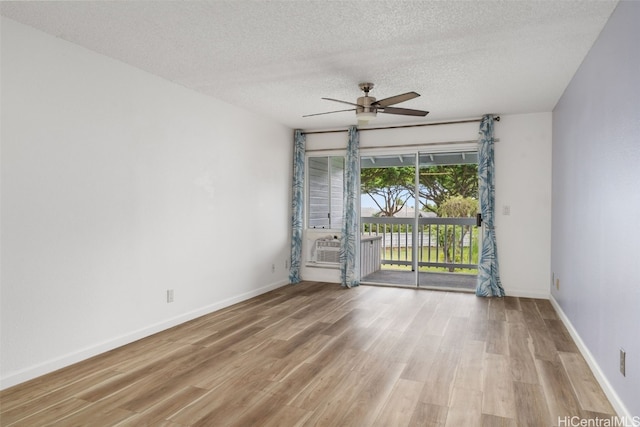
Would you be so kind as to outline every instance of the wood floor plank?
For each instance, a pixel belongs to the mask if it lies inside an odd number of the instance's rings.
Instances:
[[[332,364],[327,364],[312,362],[322,368],[294,398],[290,400],[287,404],[293,406],[312,411],[316,409],[323,399],[333,391],[339,387],[342,380],[347,373],[349,373],[356,362],[357,351],[351,351],[345,352]]]
[[[124,420],[117,427],[134,427],[143,425],[148,426],[155,426],[164,423],[169,423],[168,418],[188,405],[192,402],[197,400],[205,395],[208,391],[197,387],[189,386],[168,397],[160,402],[144,411]]]
[[[81,409],[55,421],[53,425],[70,426],[86,426],[95,424],[99,421],[104,426],[114,425],[122,421],[135,415],[134,412],[122,409],[103,402],[98,402],[82,407]]]
[[[482,414],[481,419],[481,427],[519,427],[514,419],[507,418],[495,416],[494,415]]]
[[[547,330],[558,352],[564,352],[579,353],[577,346],[564,325],[560,320],[552,319],[545,319],[545,325],[547,326]]]
[[[428,375],[424,382],[424,386],[420,395],[420,401],[426,403],[442,406],[448,406],[450,399],[456,373],[461,355],[461,349],[441,346],[435,356]]]
[[[557,421],[551,419],[542,387],[539,385],[517,382],[513,382],[514,398],[516,410],[516,419],[518,426],[529,427],[544,427],[551,426]]]
[[[580,405],[582,409],[589,411],[611,414],[615,413],[611,405],[596,381],[594,376],[583,357],[580,354],[560,352],[559,356]]]
[[[518,323],[507,324],[507,331],[508,353],[511,357],[525,359],[533,355],[532,339],[525,324]]]
[[[448,412],[445,427],[456,427],[460,426],[471,427],[481,427],[482,407],[483,395],[482,391],[463,388],[454,388]]]
[[[542,316],[539,311],[534,299],[528,298],[520,298],[520,304],[524,319],[525,323],[529,326],[540,328],[545,328],[544,320]]]
[[[0,392],[0,424],[4,426],[87,425],[175,427],[240,425],[283,426],[323,425],[338,426],[506,426],[546,426],[561,414],[578,411],[580,416],[605,418],[614,412],[570,336],[547,301],[524,298],[478,298],[472,294],[367,286],[347,290],[335,284],[304,282],[294,286],[286,286],[188,322],[63,369]]]
[[[530,326],[528,329],[532,340],[533,352],[535,358],[550,361],[556,361],[558,356],[558,351],[545,325],[542,327],[536,327]]]
[[[407,330],[399,334],[397,330],[388,329],[379,335],[377,339],[366,351],[382,360],[394,363],[406,363],[419,343],[420,331],[412,330]]]
[[[450,307],[449,311],[452,317],[469,319],[471,316],[475,307],[476,303],[475,299],[470,299],[466,294],[459,292],[447,292],[445,295],[445,305]]]
[[[522,311],[522,309],[520,303],[520,298],[516,297],[507,296],[503,298],[504,302],[505,310],[509,310]]]
[[[224,420],[224,424],[240,427],[251,426],[262,426],[276,414],[281,407],[285,406],[288,398],[287,393],[281,393],[282,389],[286,387],[281,383],[275,383],[268,388],[264,394],[260,393],[263,398],[258,400],[254,403],[246,408],[237,418],[232,420],[228,417]],[[207,426],[211,424],[201,424]]]
[[[284,389],[289,401],[299,394],[303,390],[314,380],[324,367],[314,364],[303,362],[295,368],[281,374],[284,376],[277,378],[270,378],[270,380],[279,382],[287,386]]]
[[[530,355],[525,354],[521,357],[509,357],[509,363],[512,380],[532,384],[539,384],[540,381],[538,372],[536,371],[534,358]]]
[[[506,321],[509,323],[519,323],[524,324],[525,322],[524,315],[521,310],[513,309],[505,309],[505,313]]]
[[[388,398],[405,367],[405,364],[390,364],[371,359],[364,369],[367,374],[362,376],[359,386],[359,390],[355,398],[350,404],[350,408],[342,418],[340,424],[346,426],[366,425],[367,426],[372,425],[382,408],[384,403]]]
[[[541,299],[536,299],[535,304],[541,317],[546,320],[548,319],[553,320],[557,320],[558,316],[550,301]]]
[[[223,425],[235,425],[248,410],[261,404],[271,396],[267,393],[251,389],[247,390],[241,387],[238,391],[243,391],[242,395],[242,399],[227,399],[225,404],[217,406],[209,410],[206,415],[197,420],[193,421],[188,424],[193,427],[207,427]]]
[[[237,395],[224,392],[220,387],[207,392],[194,400],[186,402],[183,406],[174,413],[167,417],[168,420],[181,425],[190,425],[207,416],[211,411],[223,406],[227,403],[232,401]]]
[[[398,313],[392,317],[392,321],[388,325],[388,329],[401,333],[405,332],[411,325],[415,326],[414,321],[420,313],[422,308],[426,302],[426,299],[420,297],[424,294],[418,290],[408,290],[407,295],[411,295],[413,297],[403,305],[404,309],[402,313]]]
[[[24,405],[33,400],[38,399],[56,390],[63,388],[67,388],[71,385],[81,380],[90,376],[106,374],[107,378],[119,374],[113,367],[117,362],[118,358],[129,352],[117,349],[104,354],[65,368],[56,371],[4,390],[0,391],[0,414],[15,407]],[[73,369],[76,365],[78,367],[77,372]],[[96,382],[100,382],[99,378]]]
[[[469,340],[480,341],[487,341],[488,332],[489,328],[486,317],[486,313],[481,312],[477,315],[481,317],[476,318],[475,316],[470,317],[470,321],[468,324],[468,328],[467,335]]]
[[[419,343],[414,349],[410,357],[407,361],[406,366],[401,376],[402,378],[411,380],[424,382],[428,377],[433,363],[439,348],[442,337],[426,335],[422,335],[419,339]]]
[[[69,415],[89,407],[93,403],[73,398],[61,401],[58,401],[55,405],[47,407],[28,416],[17,420],[13,419],[9,416],[4,416],[0,417],[1,425],[8,426],[23,427],[42,426],[56,423]]]
[[[132,371],[138,368],[142,365],[152,363],[160,358],[164,358],[168,355],[174,352],[179,352],[185,345],[182,343],[161,339],[145,341],[145,344],[134,343],[135,347],[139,347],[139,353],[129,353],[124,357],[116,362],[107,364],[115,371],[124,373]]]
[[[509,363],[511,368],[512,380],[534,384],[539,384],[538,373],[534,361],[534,352],[533,342],[526,325],[519,323],[507,323],[508,333]]]
[[[184,345],[177,351],[173,352],[167,357],[154,360],[153,363],[143,364],[138,368],[126,373],[115,375],[111,379],[102,382],[77,395],[79,399],[95,402],[117,392],[129,387],[139,381],[148,379],[148,376],[157,373],[159,370],[168,369],[167,366],[177,360],[182,360],[193,355],[194,347],[190,345]],[[198,355],[203,356],[203,351]]]
[[[457,347],[461,347],[465,345],[468,336],[469,324],[469,318],[461,317],[451,316],[447,324],[444,337],[441,343],[442,346]]]
[[[446,422],[449,407],[445,406],[434,405],[422,402],[418,402],[409,424],[409,427],[444,427]]]
[[[460,360],[456,373],[454,387],[459,388],[481,391],[483,390],[484,364],[483,354],[484,354],[485,343],[481,341],[467,341],[462,349]]]
[[[419,401],[420,392],[423,386],[423,383],[403,379],[399,379],[396,384],[385,404],[373,425],[382,427],[393,426],[408,426],[412,418],[417,405]]]
[[[280,427],[284,426],[293,427],[297,427],[305,425],[313,412],[286,405],[284,405],[271,415],[261,426],[264,427]]]
[[[6,398],[2,400],[2,412],[0,415],[0,420],[6,425],[13,423],[44,411],[48,412],[54,410],[53,407],[60,405],[67,405],[72,401],[79,402],[74,397],[78,392],[92,385],[112,378],[120,374],[114,371],[106,370],[101,370],[82,379],[71,383],[65,387],[61,387],[45,394],[37,394],[30,400],[23,401],[21,398],[16,399],[23,404],[17,405]]]
[[[488,320],[487,323],[486,352],[491,353],[505,355],[509,354],[508,346],[507,327],[506,321],[494,320]]]
[[[200,388],[211,390],[217,387],[236,374],[242,371],[244,360],[250,357],[247,355],[241,355],[231,350],[227,350],[216,354],[213,366],[205,368],[201,375],[191,385]]]
[[[555,362],[551,362],[543,360],[536,360],[535,362],[540,378],[550,415],[552,420],[580,415],[582,411],[565,370],[560,361]]]
[[[502,322],[506,320],[505,306],[505,302],[503,298],[491,298],[489,302],[489,306],[488,317],[489,320],[498,321]]]
[[[357,399],[361,389],[362,385],[361,379],[362,373],[358,371],[352,371],[341,378],[338,386],[324,396],[319,403],[316,409],[307,421],[307,425],[330,426],[340,423],[343,418],[347,416],[348,411],[354,406],[353,404]]]
[[[444,336],[447,325],[451,316],[443,309],[437,309],[436,311],[426,324],[424,326],[424,333],[429,335],[440,336]]]
[[[516,411],[510,368],[508,357],[498,354],[484,353],[484,371],[483,390],[482,413],[515,419]]]
[[[187,361],[181,366],[173,366],[166,370],[157,372],[125,389],[104,399],[111,400],[113,404],[125,409],[136,412],[142,412],[155,405],[174,395],[181,390],[188,388],[202,375],[212,369],[217,365],[217,358],[214,357],[202,359],[207,353],[203,353],[199,359],[194,359]]]

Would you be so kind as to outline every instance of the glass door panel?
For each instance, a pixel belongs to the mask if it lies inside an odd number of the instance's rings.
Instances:
[[[418,153],[419,165],[417,191],[418,208],[420,212],[416,229],[416,253],[418,268],[418,286],[422,287],[442,289],[471,290],[475,289],[477,271],[478,231],[475,226],[476,220],[478,194],[477,189],[477,151],[467,151],[463,152],[433,153]]]
[[[417,263],[414,252],[415,248],[415,223],[417,215],[415,193],[416,165],[416,153],[411,154],[375,155],[361,157],[361,274],[362,282],[416,287],[417,283]]]

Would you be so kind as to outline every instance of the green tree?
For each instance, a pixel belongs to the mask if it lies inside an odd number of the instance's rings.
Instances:
[[[400,211],[404,206],[413,193],[409,189],[414,181],[414,169],[411,167],[388,167],[386,168],[366,168],[361,170],[361,192],[369,195],[380,210],[380,216],[391,217]],[[382,198],[382,203],[378,200]]]
[[[437,213],[439,217],[457,218],[464,217],[472,217],[476,215],[478,208],[478,199],[460,195],[454,195],[446,198],[438,207]]]
[[[451,197],[458,196],[477,199],[478,187],[477,164],[466,164],[462,165],[448,165],[427,167],[420,170],[419,187],[419,198],[422,210],[429,211],[439,214],[439,208],[445,200]],[[409,185],[408,188],[413,192],[413,185]]]
[[[452,218],[471,217],[475,215],[478,209],[478,203],[477,199],[456,195],[445,199],[438,207],[438,216]],[[466,236],[472,232],[471,226],[465,225],[461,226],[452,226],[445,228],[444,232],[440,233],[440,240],[439,244],[442,246],[445,257],[447,263],[455,263],[454,254],[454,245],[456,245],[457,253],[462,255],[464,248],[464,240]],[[454,267],[449,267],[450,272],[454,271]]]

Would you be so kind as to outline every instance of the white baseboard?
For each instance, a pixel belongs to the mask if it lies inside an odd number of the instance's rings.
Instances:
[[[634,419],[606,377],[593,356],[554,297],[550,294],[549,300],[565,326],[594,375],[617,414],[621,418],[629,420]]]
[[[0,380],[0,390],[19,384],[54,371],[71,365],[108,351],[122,346],[202,316],[230,306],[286,285],[289,281],[281,281],[241,294],[165,320],[112,339],[83,348],[68,354],[10,374]]]
[[[545,299],[549,299],[550,294],[547,290],[547,292],[541,291],[533,291],[525,289],[505,289],[506,296],[513,297],[526,298]]]

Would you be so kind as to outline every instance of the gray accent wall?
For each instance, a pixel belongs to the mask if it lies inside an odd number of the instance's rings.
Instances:
[[[626,415],[640,416],[640,24],[640,2],[621,1],[553,111],[552,176],[552,206],[551,293],[597,365],[596,374],[604,378],[627,411]],[[626,377],[619,372],[619,348],[626,350]],[[555,280],[559,280],[559,288],[555,286]]]

